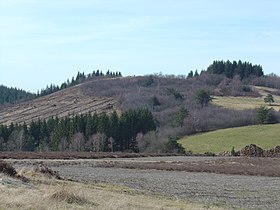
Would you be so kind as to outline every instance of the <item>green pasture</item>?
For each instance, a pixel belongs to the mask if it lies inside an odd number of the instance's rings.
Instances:
[[[274,124],[272,125],[263,125],[247,126],[235,128],[223,129],[215,131],[205,133],[191,136],[187,136],[179,140],[183,147],[188,151],[190,150],[194,153],[199,153],[212,152],[216,154],[225,151],[231,151],[232,147],[234,147],[236,151],[250,144],[255,144],[264,149],[269,149],[274,147],[280,144],[280,124]]]

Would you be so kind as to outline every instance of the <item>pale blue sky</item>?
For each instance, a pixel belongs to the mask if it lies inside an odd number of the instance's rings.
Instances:
[[[141,75],[159,72],[166,74],[186,74],[191,70],[204,69],[215,60],[242,60],[262,65],[266,74],[273,72],[280,75],[280,0],[274,0],[0,0],[0,84],[19,87],[28,90],[35,91],[51,83],[59,84],[75,75],[78,70],[88,73],[97,69],[104,70],[120,71],[125,75]]]

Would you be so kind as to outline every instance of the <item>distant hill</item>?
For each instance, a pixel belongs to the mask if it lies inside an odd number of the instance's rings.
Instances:
[[[79,74],[79,80],[78,84],[66,81],[65,86],[54,91],[45,91],[46,95],[38,96],[34,99],[0,106],[0,124],[8,126],[3,128],[5,139],[4,144],[8,145],[10,139],[17,139],[16,135],[20,135],[20,131],[12,133],[14,124],[21,124],[26,123],[28,127],[33,121],[48,119],[52,117],[64,118],[84,114],[89,114],[113,113],[115,110],[120,116],[127,111],[139,108],[146,108],[151,112],[156,121],[156,130],[153,129],[144,135],[140,133],[133,141],[136,145],[132,146],[142,152],[172,152],[174,148],[181,150],[175,141],[184,136],[221,129],[251,125],[257,124],[256,118],[257,110],[255,109],[263,99],[264,94],[271,93],[278,100],[278,89],[258,89],[255,85],[265,84],[266,86],[277,87],[280,79],[276,76],[272,76],[251,77],[242,79],[239,77],[229,78],[222,74],[210,74],[206,72],[200,75],[194,77],[154,74],[154,75],[127,77],[116,77],[108,72],[108,76],[86,76],[83,74]],[[237,109],[221,103],[223,99],[228,100],[228,98],[233,99],[259,100],[259,103],[249,109]],[[197,95],[201,91],[207,94],[212,101],[205,104],[200,104]],[[278,112],[271,111],[269,114],[274,115],[275,122],[280,121],[280,116]],[[109,137],[105,140],[109,143]],[[1,131],[0,133],[0,144],[1,142]],[[12,138],[8,138],[10,134]],[[71,141],[70,137],[67,141]],[[126,148],[130,148],[129,144]],[[230,102],[231,105],[235,103]]]
[[[105,77],[93,78],[85,80],[80,84],[65,88],[56,92],[27,101],[0,107],[0,124],[21,123],[26,122],[27,124],[36,119],[45,119],[54,116],[62,117],[74,114],[90,113],[112,112],[113,110],[124,111],[130,109],[141,107],[146,107],[150,109],[158,121],[160,127],[166,127],[173,130],[178,128],[173,126],[174,117],[181,107],[185,107],[189,110],[189,115],[184,124],[186,134],[216,129],[236,126],[254,124],[250,119],[253,118],[253,112],[249,110],[234,110],[220,108],[220,101],[224,98],[235,96],[256,100],[253,98],[262,96],[257,89],[252,89],[245,83],[235,79],[229,80],[224,75],[204,74],[197,77],[187,79],[183,77],[156,75],[137,77],[115,77],[111,78]],[[213,103],[219,106],[210,105],[202,109],[197,103],[195,97],[198,90],[207,90],[214,98]]]

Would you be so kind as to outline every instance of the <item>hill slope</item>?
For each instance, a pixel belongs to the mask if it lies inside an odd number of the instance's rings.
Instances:
[[[265,106],[272,107],[274,110],[279,111],[280,109],[280,102],[279,89],[270,88],[258,86],[252,86],[252,87],[256,93],[257,92],[260,96],[261,97],[244,97],[240,96],[236,97],[230,96],[215,96],[213,100],[213,103],[219,106],[230,109],[241,110],[250,109],[254,109],[261,106]],[[270,106],[264,102],[264,97],[268,94],[272,94],[275,102]]]
[[[223,129],[202,134],[185,137],[178,141],[180,142],[186,150],[190,150],[196,153],[203,153],[208,152],[219,153],[225,151],[231,151],[234,146],[235,150],[239,150],[247,145],[251,144],[255,144],[259,146],[264,149],[270,149],[280,144],[280,140],[279,135],[280,124],[276,124],[272,125],[262,125],[248,126],[235,128]]]
[[[62,90],[49,95],[38,98],[33,100],[5,106],[0,107],[0,124],[4,124],[9,125],[11,122],[16,123],[21,123],[26,122],[28,125],[32,120],[45,119],[54,116],[62,117],[73,114],[79,114],[91,112],[96,112],[98,113],[103,111],[107,112],[111,112],[117,108],[115,107],[116,101],[110,97],[100,97],[90,96],[82,93],[84,92],[82,90],[83,86],[88,84],[86,83],[78,85]]]

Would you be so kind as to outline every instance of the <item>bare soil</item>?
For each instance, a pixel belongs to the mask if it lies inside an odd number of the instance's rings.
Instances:
[[[127,187],[143,191],[144,194],[151,195],[159,195],[178,199],[194,201],[208,205],[214,205],[230,209],[279,209],[280,205],[280,159],[266,158],[246,158],[240,157],[236,158],[222,157],[194,157],[180,156],[174,157],[150,157],[134,158],[110,159],[50,160],[5,160],[12,163],[17,167],[29,167],[37,164],[42,163],[59,172],[60,176],[66,179],[87,183],[98,183],[102,182],[119,186]]]

